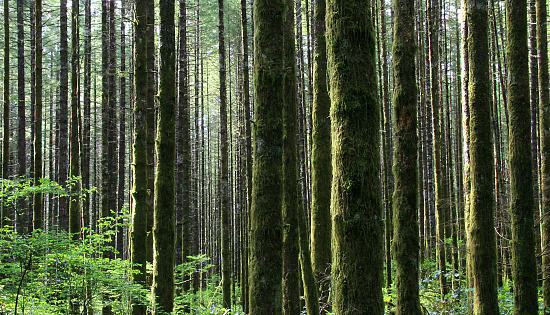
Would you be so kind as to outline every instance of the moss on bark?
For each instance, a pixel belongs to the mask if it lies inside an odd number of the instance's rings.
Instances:
[[[488,12],[488,5],[487,0],[466,0],[466,10],[468,35],[467,39],[468,51],[468,100],[470,117],[469,122],[470,190],[469,199],[468,231],[469,265],[472,283],[474,304],[473,308],[474,314],[499,314],[497,287],[496,252],[493,211],[494,203],[494,179],[493,152],[491,122],[491,94],[489,74]]]
[[[393,169],[395,187],[393,195],[393,254],[396,264],[396,274],[395,283],[397,296],[396,305],[396,314],[410,315],[421,314],[418,283],[419,279],[419,236],[417,202],[417,111],[417,91],[415,73],[415,49],[414,0],[394,0],[394,26],[393,65],[395,76],[394,98],[395,136],[394,162]]]
[[[249,295],[249,313],[253,315],[271,314],[278,315],[282,313],[282,188],[283,118],[283,52],[281,43],[283,42],[283,17],[285,4],[283,0],[256,0],[254,4],[254,94],[255,98],[254,125],[254,150],[250,220]]]
[[[334,299],[333,310],[336,314],[383,314],[382,294],[383,276],[383,229],[381,196],[379,139],[380,109],[377,86],[374,30],[370,13],[370,1],[360,1],[328,0],[327,5],[327,49],[331,104],[332,160],[333,177],[331,198],[332,226],[332,290]]]

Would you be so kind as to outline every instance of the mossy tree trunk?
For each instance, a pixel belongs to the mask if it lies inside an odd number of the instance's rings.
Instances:
[[[283,42],[283,21],[285,5],[284,0],[256,0],[254,4],[254,93],[255,99],[254,150],[252,188],[252,202],[250,212],[250,220],[249,297],[250,301],[249,312],[252,315],[271,314],[276,315],[282,314],[282,184],[283,121],[283,51],[281,43]]]
[[[331,161],[330,120],[330,99],[327,88],[327,70],[325,28],[326,0],[317,0],[314,5],[314,20],[313,24],[314,32],[313,75],[312,145],[311,150],[312,176],[311,232],[311,253],[312,265],[316,283],[319,288],[321,299],[320,304],[328,304],[329,283],[326,279],[330,273],[331,255],[330,240],[331,236],[330,193],[332,176]]]
[[[487,0],[467,0],[465,7],[466,11],[468,35],[467,40],[468,76],[469,134],[469,174],[470,184],[468,225],[469,261],[473,290],[474,314],[499,314],[497,289],[496,250],[493,213],[494,201],[494,166],[491,124],[491,93],[489,75],[488,6]]]
[[[541,161],[540,177],[541,193],[542,198],[540,212],[541,221],[540,225],[541,233],[541,246],[543,278],[542,294],[544,314],[550,314],[550,254],[549,250],[550,234],[550,134],[550,110],[548,60],[547,23],[547,0],[537,0],[536,6],[537,16],[537,43],[538,57],[539,105],[539,125]]]
[[[511,196],[510,209],[512,229],[511,249],[512,253],[512,273],[514,284],[514,313],[519,314],[538,314],[538,301],[537,274],[535,256],[533,180],[531,148],[529,80],[528,49],[527,44],[527,0],[506,0],[507,40],[506,44],[507,66],[509,75],[508,82],[509,117],[510,124],[509,129],[510,187]]]
[[[250,111],[249,85],[248,46],[248,29],[247,4],[247,0],[241,0],[241,32],[242,66],[242,102],[244,113],[246,151],[245,155],[246,183],[246,212],[243,219],[244,231],[248,231],[249,224],[249,218],[251,202],[252,182],[252,143],[251,134]],[[248,241],[249,243],[248,233],[246,232],[243,238],[243,279],[242,288],[243,312],[248,313],[249,298],[248,281],[248,262],[249,252]]]
[[[299,239],[298,210],[298,195],[297,158],[297,141],[296,136],[297,112],[297,95],[296,62],[294,27],[294,0],[286,0],[286,11],[284,19],[283,40],[284,90],[283,127],[283,215],[283,314],[290,315],[300,314],[300,286]]]
[[[220,112],[220,152],[221,150],[219,193],[219,197],[221,201],[221,239],[222,281],[222,285],[223,307],[227,309],[231,308],[231,262],[230,255],[229,214],[230,210],[229,197],[228,150],[228,146],[227,105],[226,70],[225,59],[226,59],[225,46],[224,11],[224,0],[218,0],[218,28],[219,74]]]
[[[414,0],[394,0],[394,31],[393,54],[393,66],[395,77],[395,83],[393,100],[395,123],[395,142],[393,171],[395,186],[393,197],[393,255],[396,265],[396,274],[395,283],[397,296],[396,305],[396,314],[410,315],[421,314],[418,283],[419,279],[419,236],[417,202],[417,109],[417,91],[415,71],[415,44],[416,38],[414,20]]]
[[[147,0],[137,0],[134,5],[134,83],[134,93],[135,97],[133,107],[134,120],[133,143],[133,187],[132,196],[133,200],[132,205],[132,223],[130,231],[130,257],[131,261],[138,273],[132,274],[132,279],[135,284],[146,285],[146,250],[147,228],[147,175],[146,126],[147,88],[147,68],[146,25],[146,12],[145,7]],[[132,315],[145,315],[148,307],[142,303],[139,299],[132,300]]]
[[[336,314],[383,314],[382,294],[383,276],[383,229],[381,195],[379,139],[380,113],[376,75],[375,40],[371,12],[364,8],[370,8],[370,1],[356,1],[328,0],[327,5],[327,66],[329,75],[331,104],[332,155],[333,176],[331,197],[332,227],[332,290],[334,299],[333,310]]]
[[[157,121],[157,128],[156,147],[157,161],[155,175],[155,185],[153,236],[154,251],[153,256],[153,282],[152,286],[153,302],[153,314],[169,314],[173,311],[174,297],[174,278],[173,273],[174,265],[175,221],[175,151],[176,146],[175,139],[176,94],[175,83],[175,27],[174,23],[175,5],[174,0],[161,0],[159,4],[160,20],[160,56],[159,79],[159,109]]]

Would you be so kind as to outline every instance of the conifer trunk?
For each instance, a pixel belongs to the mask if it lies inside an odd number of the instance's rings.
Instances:
[[[509,133],[510,185],[511,196],[510,209],[512,229],[511,249],[512,253],[512,272],[514,283],[514,313],[519,314],[538,314],[538,303],[537,274],[535,256],[533,180],[531,148],[530,111],[528,52],[527,39],[527,0],[506,0],[507,38],[506,52],[509,77],[508,82],[509,118],[510,122]]]
[[[541,164],[540,174],[541,194],[542,198],[540,212],[541,222],[540,226],[541,232],[541,247],[543,278],[542,293],[544,314],[550,314],[550,219],[550,116],[548,114],[550,110],[549,88],[548,57],[547,24],[547,0],[537,0],[536,9],[537,13],[537,42],[538,58],[539,106],[539,116]]]
[[[34,173],[34,185],[39,185],[39,180],[43,177],[42,164],[43,157],[42,150],[42,120],[43,102],[42,97],[43,93],[42,78],[43,57],[42,38],[42,0],[35,0],[35,59],[35,95],[34,118],[34,140],[33,149],[34,153],[33,157]],[[43,229],[43,223],[42,202],[43,196],[39,192],[33,195],[33,230]]]
[[[219,197],[221,201],[221,230],[222,286],[223,307],[227,309],[231,308],[231,271],[229,223],[230,202],[229,197],[229,179],[228,146],[227,105],[226,68],[225,61],[226,57],[225,46],[224,7],[224,0],[218,0],[218,32],[219,62],[220,122],[220,146],[221,156],[220,160],[221,168],[219,187]]]
[[[156,147],[157,161],[155,175],[153,241],[154,245],[153,266],[153,282],[152,286],[153,302],[153,315],[169,314],[173,311],[174,297],[174,258],[175,224],[174,220],[175,210],[175,130],[176,103],[175,76],[175,49],[174,0],[161,0],[159,4],[160,18],[160,56],[159,79],[159,110],[157,122],[157,130]]]
[[[147,0],[137,0],[134,5],[134,77],[134,92],[135,97],[133,107],[134,120],[133,143],[133,187],[132,196],[133,200],[132,205],[132,223],[130,231],[130,258],[134,268],[138,273],[132,274],[132,279],[135,284],[146,285],[146,256],[147,224],[147,153],[146,132],[147,84],[147,64],[146,60],[147,56],[146,37],[146,14],[145,7]],[[132,315],[146,315],[147,306],[142,304],[139,299],[132,300]]]
[[[331,161],[330,122],[330,99],[327,88],[327,64],[325,31],[326,0],[318,0],[315,2],[313,27],[314,31],[313,76],[312,149],[311,148],[312,171],[311,237],[311,251],[312,265],[316,284],[319,288],[319,294],[321,298],[320,304],[328,303],[329,282],[325,280],[330,273],[331,253],[330,243],[331,231],[330,202],[330,189],[332,177]]]
[[[395,283],[397,296],[396,305],[396,314],[408,315],[421,314],[418,283],[419,279],[419,239],[417,201],[417,111],[417,92],[415,71],[415,42],[416,38],[414,20],[414,0],[394,0],[394,24],[393,65],[395,76],[395,84],[393,100],[395,123],[395,142],[393,171],[395,182],[395,187],[393,195],[393,254],[396,264],[396,274]]]
[[[296,62],[294,28],[294,17],[293,0],[286,0],[286,11],[284,19],[283,40],[284,87],[283,128],[283,242],[283,314],[289,315],[300,314],[300,290],[299,237],[298,214],[298,194],[296,125],[297,121],[297,95],[296,72]]]
[[[381,196],[379,139],[380,111],[376,73],[375,40],[371,13],[364,8],[370,8],[370,1],[358,1],[328,0],[327,5],[327,54],[331,102],[332,157],[333,177],[331,205],[333,230],[332,235],[332,290],[334,298],[333,311],[338,315],[359,314],[383,314],[382,294],[383,276],[383,229]]]
[[[254,4],[254,61],[254,85],[255,107],[253,176],[252,183],[252,200],[250,214],[250,229],[249,288],[250,298],[249,313],[253,315],[271,314],[278,315],[282,314],[282,184],[283,123],[283,51],[281,43],[283,42],[283,23],[285,4],[283,0],[256,0]]]
[[[474,303],[473,310],[475,315],[488,314],[499,314],[497,288],[496,255],[493,211],[494,201],[493,189],[494,181],[493,150],[491,128],[491,94],[489,75],[488,6],[487,0],[467,0],[465,7],[467,19],[468,38],[467,36],[468,81],[469,126],[468,130],[469,140],[469,177],[470,183],[468,227],[469,261],[472,282]]]
[[[79,1],[72,1],[71,24],[71,93],[70,138],[70,170],[69,174],[71,178],[80,176],[80,152],[79,129],[79,112],[80,108],[79,95],[80,90],[78,85],[79,81]],[[70,197],[69,210],[69,232],[74,239],[78,239],[80,235],[81,223],[81,212],[80,199],[77,195],[81,189],[81,185],[80,180],[72,182],[70,189],[74,195]]]

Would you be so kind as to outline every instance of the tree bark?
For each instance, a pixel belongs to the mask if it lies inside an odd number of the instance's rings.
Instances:
[[[380,115],[376,77],[375,39],[372,18],[369,11],[371,1],[354,1],[328,0],[327,6],[327,49],[331,102],[332,155],[333,177],[331,206],[333,227],[332,238],[332,287],[334,299],[333,309],[336,314],[383,314],[382,292],[383,278],[383,232],[380,173],[379,133]]]
[[[43,92],[42,79],[42,61],[43,57],[42,38],[42,0],[35,0],[35,57],[35,95],[34,118],[34,148],[33,146],[34,154],[34,185],[39,185],[39,181],[43,177],[42,162],[43,157],[42,146],[42,117],[43,103],[42,96]],[[38,230],[43,228],[42,198],[42,194],[36,193],[33,197],[33,230]]]
[[[395,142],[393,171],[395,182],[395,187],[393,195],[393,254],[396,264],[396,274],[395,283],[397,296],[396,303],[396,314],[421,314],[418,283],[419,279],[419,238],[417,202],[417,106],[417,92],[415,70],[415,44],[416,38],[414,20],[414,0],[394,0],[393,5],[395,9],[394,15],[393,67],[395,75],[395,84],[393,100],[395,122]]]
[[[174,301],[174,279],[173,275],[175,230],[174,216],[175,212],[175,130],[175,102],[176,98],[175,81],[175,48],[174,1],[166,0],[159,1],[160,21],[160,57],[159,80],[159,108],[156,145],[157,163],[155,174],[154,223],[153,228],[154,255],[153,260],[153,283],[152,287],[153,301],[153,314],[172,314]]]
[[[486,0],[467,0],[465,5],[467,20],[468,35],[467,40],[468,75],[469,133],[469,154],[470,160],[469,169],[470,191],[469,198],[470,205],[468,223],[469,260],[474,298],[474,314],[499,314],[497,288],[496,255],[493,210],[494,202],[494,197],[493,193],[494,181],[493,151],[490,118],[491,101],[489,73],[488,10],[488,4]]]
[[[253,176],[252,189],[252,200],[250,214],[250,243],[249,272],[250,300],[249,311],[251,315],[269,314],[278,315],[282,314],[282,218],[282,183],[283,123],[283,51],[281,43],[283,42],[283,24],[285,4],[282,0],[275,1],[257,0],[254,4],[254,23],[255,27],[254,38],[254,85],[255,107]]]

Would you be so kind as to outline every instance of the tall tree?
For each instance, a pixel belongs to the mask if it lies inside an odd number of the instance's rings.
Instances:
[[[512,274],[514,282],[514,313],[519,314],[538,314],[538,301],[537,274],[535,253],[533,179],[531,149],[530,105],[529,88],[529,75],[527,37],[527,0],[507,0],[506,5],[507,35],[506,50],[508,74],[509,125],[510,190],[511,196],[510,209],[512,229],[511,249],[512,253]]]
[[[186,0],[179,0],[179,50],[178,54],[179,58],[179,73],[178,77],[179,83],[178,94],[178,118],[176,124],[177,149],[176,156],[176,209],[179,209],[181,229],[182,263],[187,262],[187,256],[191,255],[190,234],[191,209],[190,204],[191,189],[190,166],[191,162],[190,131],[189,84],[189,74],[188,57]],[[183,290],[186,291],[190,288],[189,281],[184,281]]]
[[[25,43],[23,6],[24,6],[23,0],[17,0],[17,24],[18,32],[17,30],[18,38],[17,42],[18,52],[18,76],[17,74],[18,82],[18,155],[17,159],[18,167],[18,176],[25,176],[26,172],[26,127],[25,104],[25,59],[24,43]]]
[[[245,148],[246,190],[247,194],[246,199],[246,212],[244,218],[245,231],[248,231],[248,223],[250,213],[252,189],[252,142],[251,133],[250,112],[249,83],[248,50],[248,29],[247,4],[247,0],[241,0],[241,38],[242,60],[242,95],[241,99],[243,104],[245,127]],[[248,287],[248,256],[249,252],[248,247],[248,233],[246,233],[244,239],[243,250],[244,254],[243,261],[244,266],[243,271],[243,281],[242,285],[243,299],[243,311],[248,313],[249,300],[248,296],[249,292]]]
[[[140,0],[135,2],[134,9],[134,77],[134,95],[135,95],[133,107],[134,120],[133,137],[133,187],[132,196],[133,200],[132,205],[132,223],[130,231],[130,246],[131,250],[130,257],[133,266],[138,272],[132,274],[133,282],[140,285],[145,286],[146,282],[146,250],[147,228],[147,175],[146,134],[147,80],[147,68],[146,23],[146,10],[145,8],[147,0]],[[134,300],[132,303],[132,315],[145,315],[148,307],[139,300]]]
[[[4,98],[3,111],[3,135],[2,158],[2,178],[5,179],[9,178],[9,144],[10,140],[9,121],[10,112],[9,103],[10,75],[9,60],[9,53],[10,49],[9,44],[9,1],[4,0],[4,75],[3,80],[4,78],[4,93],[3,100]],[[2,204],[0,207],[1,211],[0,216],[0,227],[7,223],[8,216],[7,215],[7,207]]]
[[[394,217],[393,254],[396,264],[396,276],[395,283],[397,296],[396,305],[396,314],[421,314],[418,283],[419,279],[419,238],[417,200],[418,195],[417,190],[417,91],[415,71],[415,52],[416,38],[414,20],[414,0],[394,0],[394,24],[393,65],[395,76],[395,84],[393,97],[395,124],[395,142],[393,171],[395,182],[395,187],[393,195],[393,213]]]
[[[473,290],[474,314],[499,314],[497,288],[496,255],[493,209],[494,203],[494,196],[493,192],[494,182],[493,150],[491,128],[491,94],[489,74],[488,9],[488,0],[467,0],[465,5],[468,35],[467,40],[468,76],[469,134],[469,179],[470,183],[468,227],[469,261]]]
[[[121,73],[119,81],[120,85],[119,105],[118,134],[118,173],[117,196],[117,205],[116,214],[119,219],[119,223],[123,223],[121,218],[123,209],[125,203],[126,195],[125,189],[126,185],[126,125],[126,42],[126,25],[125,20],[127,19],[126,14],[126,1],[122,0],[120,9],[121,19],[120,28],[121,26],[120,41],[120,73]],[[124,232],[122,226],[118,226],[117,229],[116,242],[117,250],[122,256],[124,251]],[[112,48],[117,46],[113,43],[112,43]],[[113,34],[115,33],[113,29]]]
[[[447,175],[444,150],[444,124],[440,100],[439,49],[440,5],[439,0],[430,0],[428,7],[429,35],[430,81],[430,95],[432,114],[433,140],[433,155],[435,163],[435,192],[436,204],[435,211],[437,223],[437,247],[438,269],[441,271],[439,275],[441,294],[442,298],[447,293],[446,276],[446,269],[445,234],[446,217],[449,212],[449,206],[447,181]]]
[[[176,146],[175,139],[175,103],[176,99],[175,80],[175,49],[174,0],[161,0],[159,3],[160,15],[160,57],[159,80],[159,107],[156,144],[157,164],[155,174],[155,186],[153,238],[154,247],[153,268],[153,283],[152,287],[153,299],[153,314],[169,314],[173,311],[174,295],[174,280],[173,276],[175,229],[174,221],[175,207],[175,150]]]
[[[245,147],[246,195],[246,211],[244,217],[244,230],[248,232],[248,221],[250,213],[250,207],[252,203],[252,132],[250,126],[250,104],[249,85],[250,85],[248,65],[248,32],[247,1],[241,0],[241,39],[242,61],[242,92],[241,101],[243,105],[244,117],[245,139]],[[243,311],[248,313],[248,305],[249,301],[248,294],[248,233],[245,233],[243,245],[243,250],[244,254],[243,261],[244,266],[243,271],[243,281],[242,285],[243,299]]]
[[[80,107],[79,96],[80,96],[79,81],[79,1],[73,1],[71,15],[71,87],[70,142],[70,175],[75,181],[75,177],[80,176],[80,155],[79,126],[79,111]],[[81,215],[80,198],[76,195],[80,190],[81,185],[79,180],[71,183],[70,189],[73,195],[70,199],[69,208],[69,231],[73,236],[73,238],[78,239],[81,227]]]
[[[300,314],[300,292],[299,237],[298,214],[298,194],[296,125],[297,117],[296,53],[294,31],[294,0],[286,0],[286,12],[284,17],[283,40],[284,92],[283,119],[283,202],[282,210],[283,226],[283,314],[289,315]]]
[[[58,138],[59,142],[57,146],[57,180],[62,185],[66,185],[69,171],[69,154],[68,149],[69,139],[69,112],[68,107],[69,99],[68,90],[69,86],[68,75],[69,70],[68,47],[68,34],[67,29],[68,25],[67,16],[67,0],[60,0],[60,39],[59,54],[60,58],[59,62],[60,66],[59,73],[59,93],[58,122],[59,127],[58,134]],[[69,227],[69,202],[68,198],[60,196],[58,200],[58,213],[57,222],[60,229],[68,231]]]
[[[231,308],[231,261],[230,257],[229,214],[230,210],[229,197],[229,189],[228,141],[227,108],[226,64],[224,16],[224,0],[218,0],[218,35],[219,67],[219,72],[220,114],[220,149],[221,153],[220,162],[220,168],[219,197],[221,201],[221,225],[222,231],[221,235],[222,267],[222,285],[223,307],[227,309]]]
[[[381,194],[379,141],[380,112],[377,89],[374,29],[370,12],[370,1],[357,1],[329,0],[327,4],[327,50],[331,101],[332,151],[332,162],[333,172],[331,209],[333,226],[332,239],[332,287],[334,299],[333,309],[336,314],[383,314],[382,294],[383,276],[383,232]]]
[[[283,23],[285,4],[284,0],[256,0],[254,4],[254,93],[255,99],[254,150],[251,206],[250,215],[249,300],[250,298],[249,313],[253,315],[268,314],[278,315],[282,313],[282,210],[282,175],[283,127],[282,123],[283,107],[283,51],[281,43],[283,42]]]
[[[43,158],[42,145],[42,111],[43,101],[42,96],[43,92],[42,79],[42,61],[43,57],[42,38],[42,0],[35,0],[35,7],[34,11],[35,15],[35,62],[34,60],[35,68],[35,94],[34,117],[34,139],[33,148],[34,154],[33,158],[34,178],[34,185],[39,185],[39,182],[43,175],[42,162]],[[33,197],[33,230],[43,229],[42,197],[43,197],[41,193],[36,193]]]
[[[547,29],[547,0],[537,0],[536,6],[537,32],[538,67],[539,97],[539,125],[541,161],[540,177],[541,193],[542,198],[541,202],[540,213],[541,222],[540,226],[541,232],[541,243],[543,278],[543,283],[542,290],[544,314],[550,314],[550,242],[550,159],[550,128],[550,97],[549,93],[548,52]]]
[[[329,285],[328,281],[322,281],[330,272],[331,254],[330,241],[331,229],[330,206],[330,187],[332,178],[331,159],[330,124],[330,99],[327,88],[327,70],[325,28],[326,0],[319,0],[315,2],[313,28],[314,34],[313,73],[312,146],[311,150],[312,170],[312,194],[311,217],[311,249],[312,263],[316,282],[319,288],[321,303],[326,304],[328,300]]]
[[[84,29],[84,62],[83,85],[83,108],[81,132],[81,165],[82,187],[88,189],[90,186],[90,153],[91,147],[90,143],[91,139],[90,135],[91,117],[91,0],[85,0],[84,5],[85,16]],[[83,223],[85,227],[90,227],[90,200],[86,199],[82,204]]]

